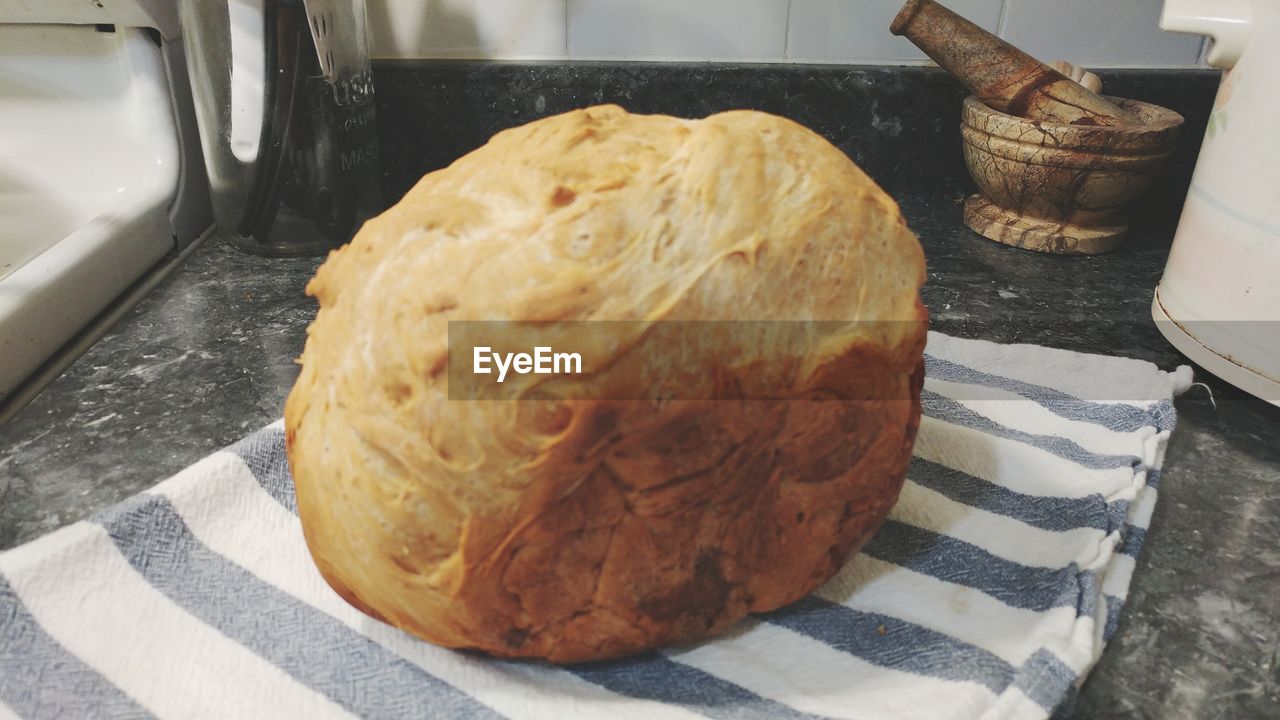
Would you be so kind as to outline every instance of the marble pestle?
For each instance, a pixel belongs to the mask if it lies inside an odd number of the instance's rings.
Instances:
[[[932,0],[908,0],[891,24],[890,31],[895,35],[904,36],[957,79],[985,104],[997,111],[1028,119],[1091,126],[1117,126],[1135,124],[1137,118],[1040,61]]]

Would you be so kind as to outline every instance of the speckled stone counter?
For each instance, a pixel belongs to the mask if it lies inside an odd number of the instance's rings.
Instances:
[[[12,547],[125,498],[280,416],[315,304],[301,292],[320,259],[265,259],[240,254],[215,235],[123,321],[0,431],[0,548]],[[1178,424],[1169,447],[1161,494],[1118,632],[1079,696],[1075,715],[1082,718],[1276,718],[1280,698],[1280,411],[1198,371],[1209,390],[1195,387],[1177,400]],[[1188,362],[1165,342],[1149,319],[1150,298],[1167,254],[1176,206],[1135,225],[1135,235],[1121,250],[1107,256],[1074,258],[1040,255],[991,243],[962,227],[960,202],[969,188],[955,178],[955,158],[937,162],[952,182],[895,180],[895,159],[874,147],[860,161],[898,197],[929,258],[929,281],[923,292],[936,329],[962,336],[1045,345],[1148,359],[1166,369]],[[508,115],[482,129],[445,133],[436,144],[402,139],[399,129],[416,101],[396,83],[418,83],[408,71],[381,69],[380,109],[389,118],[381,136],[388,155],[388,195],[396,197],[415,174],[448,161],[423,150],[450,144],[461,153],[475,136],[513,122]],[[944,104],[958,102],[958,92],[931,78],[946,97]],[[870,140],[847,132],[841,147]],[[523,91],[547,96],[533,79]],[[811,96],[812,113],[826,112]]]

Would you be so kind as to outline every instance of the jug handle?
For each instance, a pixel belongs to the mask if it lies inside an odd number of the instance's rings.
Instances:
[[[1206,58],[1208,64],[1217,68],[1228,69],[1234,66],[1242,54],[1248,41],[1253,20],[1253,0],[1165,0],[1159,26],[1163,31],[1206,35],[1214,39]]]

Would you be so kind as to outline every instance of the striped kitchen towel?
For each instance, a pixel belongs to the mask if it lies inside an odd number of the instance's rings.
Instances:
[[[1171,398],[1190,384],[1190,369],[1169,373],[1133,360],[951,338],[934,333],[928,344],[923,420],[906,486],[885,528],[822,589],[789,607],[745,620],[723,637],[616,661],[561,667],[442,650],[365,616],[334,595],[317,573],[303,544],[279,422],[110,510],[0,555],[0,718],[158,717],[281,718],[377,717],[594,719],[601,718],[1042,718],[1064,709],[1113,632],[1153,508],[1158,474],[1174,418]]]

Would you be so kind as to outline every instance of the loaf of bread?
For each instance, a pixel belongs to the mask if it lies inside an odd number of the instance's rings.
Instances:
[[[440,645],[563,662],[608,658],[718,633],[749,613],[769,611],[801,598],[829,578],[878,528],[899,494],[919,420],[926,314],[917,294],[925,276],[922,250],[893,201],[838,149],[794,122],[759,112],[735,111],[696,120],[634,115],[612,105],[551,117],[505,131],[445,169],[427,175],[396,205],[367,223],[350,244],[330,255],[306,289],[320,304],[285,411],[288,451],[305,538],[320,573],[342,597],[367,613]],[[596,342],[583,375],[510,377],[522,399],[499,401],[450,396],[449,322],[460,321],[615,323],[626,341]],[[716,329],[718,320],[809,328],[784,342],[726,342]],[[665,354],[678,355],[684,372],[668,375],[663,398],[625,397],[627,388],[649,381]],[[706,334],[663,334],[655,329],[676,321],[705,322]],[[751,386],[754,397],[724,397],[720,389]]]

